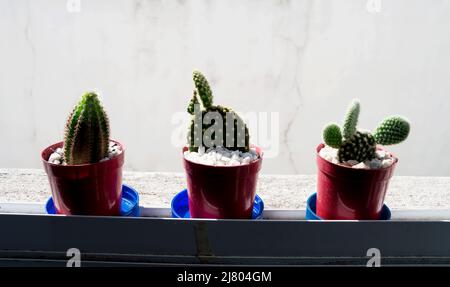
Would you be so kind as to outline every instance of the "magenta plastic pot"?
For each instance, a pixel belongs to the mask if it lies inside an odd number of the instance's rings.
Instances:
[[[322,158],[319,154],[320,150],[325,146],[321,143],[317,148],[317,152],[316,156],[318,168],[317,195],[317,200],[316,211],[318,216],[323,219],[350,220],[379,220],[384,203],[384,199],[390,180],[394,172],[398,159],[394,157],[394,163],[389,167],[377,169],[356,169],[349,167],[334,164]]]
[[[59,142],[44,149],[41,155],[45,170],[47,174],[51,188],[52,195],[57,214],[74,215],[92,215],[115,216],[120,215],[120,211],[122,196],[122,168],[124,161],[124,148],[120,143],[116,142],[122,149],[122,153],[109,160],[93,164],[73,165],[56,165],[48,162],[49,156],[58,148],[62,148],[64,142]]]
[[[187,179],[188,201],[191,218],[237,219],[250,219],[252,216],[253,204],[255,199],[258,174],[261,168],[262,162],[262,153],[259,147],[255,147],[260,159],[246,165],[236,166],[211,166],[192,162],[187,160],[183,157],[183,161]],[[183,150],[183,152],[187,150],[186,146]]]

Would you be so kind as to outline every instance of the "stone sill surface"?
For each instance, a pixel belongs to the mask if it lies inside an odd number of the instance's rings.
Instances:
[[[391,181],[385,203],[392,209],[423,209],[450,210],[450,177],[424,177],[396,176]],[[316,190],[316,175],[263,175],[259,177],[257,193],[263,198],[266,209],[305,209],[306,198]],[[149,207],[170,207],[171,198],[186,186],[184,173],[150,172],[130,172],[124,171],[123,182],[128,184],[135,188],[140,194],[140,204]],[[51,194],[46,174],[42,169],[0,169],[0,202],[37,202],[44,203]]]

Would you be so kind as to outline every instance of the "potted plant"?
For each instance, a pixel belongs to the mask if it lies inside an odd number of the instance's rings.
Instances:
[[[183,148],[183,159],[187,180],[188,201],[191,218],[234,218],[247,219],[251,218],[256,192],[257,179],[262,163],[262,152],[258,147],[249,145],[249,130],[241,118],[232,109],[218,105],[213,105],[213,95],[207,79],[199,71],[193,71],[193,78],[195,89],[187,110],[192,116],[188,132],[188,146]]]
[[[64,141],[52,145],[43,150],[41,157],[50,183],[54,205],[57,213],[69,215],[120,215],[122,196],[122,168],[124,161],[124,148],[119,142],[110,140],[110,130],[108,118],[96,94],[91,91],[83,95],[81,100],[75,107],[69,116],[66,124]]]
[[[316,210],[319,217],[323,219],[361,219],[375,220],[380,218],[386,192],[391,177],[398,160],[394,155],[384,149],[383,146],[398,144],[406,139],[410,130],[410,126],[407,120],[398,116],[393,116],[385,118],[372,134],[367,131],[358,130],[357,126],[360,109],[360,104],[358,100],[353,100],[346,115],[342,129],[336,123],[331,123],[324,128],[323,135],[324,144],[320,144],[317,148],[318,177]]]

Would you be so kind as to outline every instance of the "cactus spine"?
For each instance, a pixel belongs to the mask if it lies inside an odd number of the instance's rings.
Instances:
[[[188,142],[190,151],[197,151],[200,146],[210,147],[223,146],[231,150],[238,150],[244,152],[249,152],[249,132],[247,127],[243,121],[232,109],[218,105],[213,105],[213,95],[209,84],[205,76],[197,71],[193,71],[193,78],[195,89],[189,104],[187,110],[192,116],[188,132]]]
[[[64,160],[69,165],[86,164],[95,163],[108,156],[109,138],[109,120],[96,94],[92,92],[89,92],[84,94],[81,100],[76,106],[68,118],[66,125],[63,149]]]
[[[375,158],[376,144],[385,145],[390,145],[397,144],[403,141],[408,137],[410,130],[410,126],[407,120],[401,117],[393,116],[384,119],[377,128],[373,135],[369,132],[357,131],[357,125],[360,109],[360,105],[358,100],[353,100],[347,112],[342,129],[342,136],[339,126],[335,124],[330,124],[326,126],[323,132],[323,138],[325,143],[330,146],[338,149],[338,158],[340,162],[354,160],[361,162]]]

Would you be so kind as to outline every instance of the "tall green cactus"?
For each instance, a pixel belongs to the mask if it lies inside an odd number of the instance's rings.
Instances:
[[[195,86],[195,90],[188,106],[187,110],[192,116],[188,132],[188,142],[190,151],[197,151],[200,146],[210,147],[223,146],[231,150],[238,150],[244,152],[249,152],[249,132],[247,127],[243,121],[232,109],[218,105],[213,105],[213,95],[209,84],[205,76],[197,71],[193,71],[193,79]],[[214,127],[214,132],[210,134],[211,127]]]
[[[68,118],[66,125],[63,149],[64,160],[68,165],[87,164],[98,162],[108,156],[109,138],[109,120],[96,94],[92,92],[88,92],[83,95],[81,100],[76,106]]]
[[[390,145],[397,144],[403,141],[408,137],[410,130],[410,125],[406,119],[396,116],[386,118],[377,128],[373,135],[369,132],[362,132],[357,130],[357,125],[360,108],[359,100],[353,100],[347,112],[343,126],[343,135],[341,135],[340,127],[335,124],[330,124],[325,127],[323,133],[324,142],[329,146],[338,149],[338,157],[340,162],[354,160],[361,162],[375,158],[376,144],[385,145]]]
[[[348,109],[346,116],[344,120],[343,129],[343,135],[345,139],[347,139],[354,135],[357,130],[357,126],[360,110],[360,105],[359,100],[355,99],[353,99]]]

